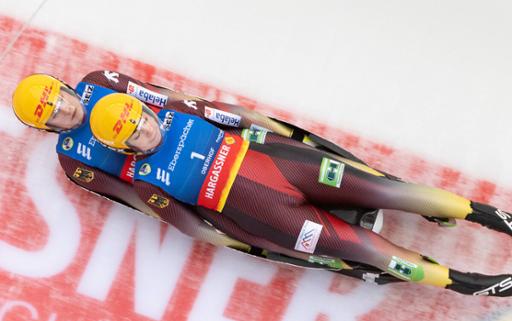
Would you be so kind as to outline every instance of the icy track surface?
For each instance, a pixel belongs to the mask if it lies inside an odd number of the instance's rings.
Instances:
[[[241,104],[307,128],[346,147],[372,165],[410,180],[444,188],[512,211],[512,166],[510,162],[512,78],[512,4],[504,1],[486,1],[485,5],[466,1],[421,2],[337,1],[314,2],[298,1],[152,1],[152,5],[126,1],[90,1],[81,3],[52,0],[0,1],[0,143],[3,159],[0,175],[0,321],[23,320],[61,321],[68,320],[115,321],[187,320],[288,321],[388,321],[431,320],[512,321],[512,300],[468,297],[434,288],[405,284],[378,287],[328,273],[293,268],[258,260],[236,252],[193,241],[167,226],[77,188],[65,179],[54,152],[56,137],[22,127],[9,109],[11,92],[20,78],[32,72],[48,72],[74,84],[87,72],[97,69],[117,70],[138,78],[208,98]],[[454,229],[442,229],[413,215],[387,211],[382,234],[394,242],[433,257],[457,269],[491,273],[512,272],[512,242],[507,237],[465,222]]]

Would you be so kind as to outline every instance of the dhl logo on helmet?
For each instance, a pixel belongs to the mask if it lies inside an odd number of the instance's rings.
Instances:
[[[118,120],[117,121],[114,125],[113,128],[114,133],[115,131],[115,138],[120,133],[124,125],[128,119],[129,114],[133,107],[133,101],[129,102],[126,102],[122,112],[121,113]]]
[[[40,97],[39,102],[33,114],[37,117],[37,121],[40,121],[43,114],[44,110],[48,103],[48,100],[52,92],[53,88],[53,84],[48,87],[49,86],[45,86],[42,92]]]

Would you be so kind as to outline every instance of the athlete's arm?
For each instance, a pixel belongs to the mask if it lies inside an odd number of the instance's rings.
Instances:
[[[148,105],[160,108],[172,109],[184,113],[192,114],[204,118],[204,107],[207,103],[199,98],[178,92],[162,87],[143,82],[125,74],[113,71],[103,70],[100,70],[89,73],[81,81],[94,84],[111,89],[117,92],[126,93],[135,97]]]
[[[127,93],[137,98],[145,103],[156,107],[173,109],[180,112],[196,115],[211,122],[220,127],[233,128],[250,128],[254,125],[265,128],[279,134],[290,138],[293,130],[286,124],[282,124],[264,115],[241,106],[233,105],[220,102],[210,102],[202,98],[175,91],[161,86],[142,82],[127,75],[118,72],[105,70],[94,71],[85,76],[82,81],[102,86],[114,90],[118,92]]]
[[[217,101],[210,102],[199,97],[171,90],[161,86],[142,82],[127,75],[118,72],[105,70],[98,70],[90,73],[84,77],[82,81],[106,87],[119,92],[127,93],[136,97],[147,104],[158,107],[173,109],[177,111],[195,115],[209,121],[222,128],[236,128],[256,130],[266,129],[279,135],[299,141],[317,148],[329,151],[351,161],[364,164],[360,159],[341,147],[333,143],[296,126],[267,116],[254,110],[238,105],[230,104]]]

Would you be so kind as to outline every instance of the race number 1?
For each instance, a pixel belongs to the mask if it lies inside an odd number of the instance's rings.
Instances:
[[[198,158],[196,159],[204,160],[205,158],[205,156],[201,154],[195,152],[191,152],[191,159]]]

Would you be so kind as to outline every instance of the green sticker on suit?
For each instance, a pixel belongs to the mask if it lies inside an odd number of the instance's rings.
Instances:
[[[344,171],[344,164],[340,162],[324,157],[322,160],[318,181],[323,184],[325,184],[336,188],[340,187]]]
[[[415,282],[420,281],[424,278],[424,274],[423,267],[395,256],[391,256],[393,257],[388,265],[387,271],[392,274],[400,278]]]
[[[260,144],[264,144],[267,132],[266,130],[258,128],[252,128],[250,129],[244,129],[241,134],[242,138],[251,142],[255,142]]]

